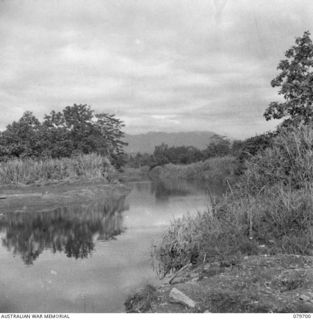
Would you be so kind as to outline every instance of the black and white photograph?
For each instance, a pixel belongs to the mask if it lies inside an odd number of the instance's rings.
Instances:
[[[32,318],[69,319],[86,315],[100,319],[102,314],[130,317],[132,313],[158,314],[172,317],[183,312],[210,318],[224,314],[284,314],[290,319],[310,318],[313,311],[313,0],[0,0],[0,319]]]

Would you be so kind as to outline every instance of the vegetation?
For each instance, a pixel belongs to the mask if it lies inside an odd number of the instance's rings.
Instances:
[[[15,159],[0,163],[0,184],[20,184],[45,183],[50,181],[71,180],[79,178],[93,179],[97,178],[105,179],[110,182],[113,179],[115,170],[114,169],[107,158],[93,153],[94,154],[72,156],[71,158],[51,159]]]
[[[85,154],[96,153],[107,157],[116,167],[120,167],[123,163],[124,159],[123,147],[126,143],[122,141],[124,134],[122,131],[124,124],[118,119],[114,115],[105,113],[97,114],[87,105],[75,105],[68,106],[61,112],[52,111],[50,114],[44,116],[43,122],[40,122],[31,112],[27,111],[19,120],[9,124],[5,130],[0,134],[0,161],[5,161],[13,159],[26,159],[30,158],[35,159],[54,159],[70,157],[79,154]]]
[[[266,149],[248,160],[246,164],[247,168],[240,180],[225,197],[217,201],[212,200],[211,206],[207,212],[200,213],[195,217],[187,217],[174,221],[169,230],[164,236],[160,245],[155,250],[154,255],[159,264],[158,269],[160,273],[165,274],[172,270],[176,270],[191,261],[192,257],[197,257],[197,261],[210,260],[223,260],[227,257],[236,259],[242,255],[257,254],[259,245],[266,245],[269,253],[282,253],[311,254],[313,249],[313,177],[312,173],[313,153],[311,145],[313,130],[312,126],[302,126],[299,128],[287,129],[274,139],[274,146]]]
[[[218,200],[212,199],[211,206],[208,211],[174,221],[169,229],[164,235],[159,245],[155,247],[153,254],[158,272],[163,275],[173,270],[177,270],[190,262],[195,263],[206,261],[231,261],[239,259],[243,255],[257,254],[261,251],[270,254],[279,253],[313,255],[313,166],[313,129],[311,108],[313,100],[312,87],[313,46],[307,31],[302,38],[297,38],[296,45],[286,52],[288,60],[280,62],[278,69],[283,71],[271,84],[275,86],[281,86],[280,94],[284,96],[286,102],[272,103],[265,113],[265,118],[285,118],[283,125],[279,126],[275,133],[263,135],[247,140],[241,148],[243,168],[239,181],[233,185],[225,196]]]
[[[144,166],[149,166],[150,168],[171,163],[172,164],[182,164],[184,165],[206,160],[211,158],[229,156],[238,153],[238,149],[242,146],[237,140],[232,144],[228,138],[217,135],[213,136],[211,141],[205,149],[201,150],[192,146],[172,146],[170,147],[166,144],[157,145],[152,155],[146,153],[144,154],[138,153],[134,155],[128,155],[127,162],[127,166],[137,168]]]
[[[166,144],[162,144],[155,147],[153,154],[139,153],[133,155],[129,154],[125,156],[126,167],[131,168],[144,168],[148,167],[152,169],[159,166],[164,166],[164,170],[168,172],[169,167],[173,170],[173,175],[177,175],[178,170],[182,174],[178,174],[181,178],[192,179],[202,178],[204,176],[210,179],[212,175],[226,178],[229,174],[229,165],[232,166],[231,172],[237,175],[242,174],[245,167],[244,164],[246,160],[260,151],[271,145],[271,141],[276,133],[269,132],[264,134],[259,135],[243,140],[237,140],[231,141],[225,137],[215,135],[212,140],[205,149],[201,150],[191,146],[174,146],[170,147]],[[226,171],[222,169],[226,161]],[[222,177],[224,171],[226,175]],[[178,165],[176,167],[170,165]]]
[[[149,176],[154,180],[166,181],[171,180],[183,179],[188,180],[208,181],[221,182],[226,182],[227,179],[232,179],[235,173],[237,167],[237,163],[235,158],[231,156],[220,157],[210,158],[204,161],[202,161],[185,165],[180,165],[168,164],[162,167],[156,167],[149,172]]]
[[[274,87],[280,87],[279,94],[283,96],[284,100],[283,102],[272,102],[266,110],[264,115],[267,120],[274,119],[285,119],[284,124],[283,125],[287,126],[291,123],[297,124],[304,123],[310,123],[313,119],[313,111],[312,107],[313,99],[313,68],[313,44],[310,36],[310,32],[306,31],[303,36],[296,39],[296,44],[285,52],[286,59],[280,61],[277,69],[281,72],[272,80],[271,85]]]

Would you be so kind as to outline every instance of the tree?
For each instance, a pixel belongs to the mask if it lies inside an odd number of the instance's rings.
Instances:
[[[117,119],[114,114],[100,113],[102,114],[96,114],[95,117],[96,118],[93,135],[92,135],[95,139],[96,147],[99,152],[110,156],[113,165],[119,168],[126,163],[126,155],[123,148],[128,144],[123,141],[124,136],[124,132],[122,131],[124,124],[121,120]]]
[[[94,127],[93,119],[94,115],[94,111],[87,105],[78,105],[74,104],[73,106],[68,106],[61,112],[52,111],[49,115],[45,115],[43,124],[46,130],[48,139],[50,138],[49,144],[57,149],[61,154],[55,156],[70,156],[74,151],[80,153],[89,153],[95,150],[95,142],[89,138],[93,135]]]
[[[75,104],[72,106],[68,106],[61,112],[52,111],[49,115],[45,115],[45,120],[43,124],[47,144],[51,146],[49,149],[52,157],[70,156],[74,153],[88,153],[95,152],[109,157],[115,166],[120,167],[124,162],[124,154],[123,147],[127,144],[121,139],[125,136],[122,130],[124,126],[123,122],[115,117],[115,115],[106,113],[96,114],[89,106],[80,104],[80,105]]]
[[[167,144],[162,143],[161,145],[155,146],[155,148],[153,154],[153,158],[155,163],[151,166],[162,165],[166,164],[170,162],[168,158],[168,150],[169,148]]]
[[[32,112],[26,111],[20,119],[8,125],[5,131],[1,133],[0,144],[0,152],[2,157],[34,157],[39,156],[42,150],[40,143],[40,123],[38,119],[34,116]]]
[[[284,125],[292,123],[297,124],[310,122],[313,118],[313,44],[310,35],[310,31],[305,31],[302,37],[296,38],[295,45],[285,52],[286,59],[281,60],[277,68],[281,72],[271,82],[272,87],[280,87],[279,95],[283,96],[284,101],[280,102],[271,102],[264,114],[266,120],[285,118]]]

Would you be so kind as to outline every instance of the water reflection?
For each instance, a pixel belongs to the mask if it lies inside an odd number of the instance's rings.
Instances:
[[[122,212],[128,209],[125,203],[125,197],[118,199],[111,199],[93,204],[88,206],[75,206],[59,208],[47,211],[35,212],[9,213],[2,215],[0,221],[0,231],[3,235],[1,244],[15,255],[19,255],[27,265],[33,264],[43,251],[49,249],[54,253],[59,252],[64,252],[67,257],[78,259],[86,258],[93,252],[96,240],[101,240],[103,241],[112,239],[123,232],[123,217]]]
[[[157,201],[161,202],[165,202],[169,201],[171,197],[185,197],[189,195],[205,194],[212,190],[212,186],[214,189],[214,195],[221,195],[225,192],[225,187],[222,183],[218,184],[216,182],[213,186],[212,183],[197,181],[193,181],[181,180],[177,179],[175,180],[165,180],[154,182],[151,186],[151,192],[155,197]]]
[[[128,295],[148,283],[159,285],[158,280],[151,266],[150,254],[152,244],[159,240],[171,221],[187,213],[191,214],[207,209],[208,200],[207,189],[201,190],[200,184],[181,181],[159,185],[149,182],[131,183],[132,190],[125,199],[112,199],[90,205],[35,212],[15,213],[0,215],[0,236],[3,240],[3,247],[0,243],[0,266],[6,272],[0,272],[0,312],[124,312],[124,303]],[[117,241],[106,241],[116,237]],[[167,199],[163,194],[169,194]],[[14,259],[12,253],[18,258]]]

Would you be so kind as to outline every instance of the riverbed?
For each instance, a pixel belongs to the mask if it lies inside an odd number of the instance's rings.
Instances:
[[[180,181],[165,184],[145,181],[130,183],[131,190],[129,194],[119,198],[105,199],[86,204],[79,203],[33,212],[14,212],[4,211],[0,213],[0,312],[96,312],[100,313],[111,312],[125,312],[124,303],[127,297],[145,284],[156,284],[161,283],[153,269],[150,254],[152,246],[162,235],[172,220],[186,214],[194,214],[207,208],[209,199],[208,194],[208,186]],[[212,194],[221,194],[222,190],[221,186],[209,186]]]

